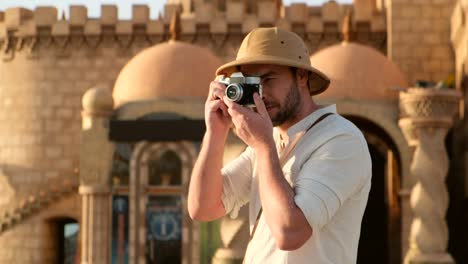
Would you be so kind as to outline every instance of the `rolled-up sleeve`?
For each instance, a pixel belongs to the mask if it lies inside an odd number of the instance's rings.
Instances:
[[[247,149],[237,158],[228,164],[222,169],[223,183],[223,190],[222,201],[226,211],[232,218],[236,218],[241,207],[249,202],[252,175],[253,171],[254,150],[247,146]]]
[[[295,199],[296,204],[303,212],[312,228],[321,228],[329,222],[346,200],[359,190],[365,184],[365,180],[370,174],[370,170],[371,164],[366,142],[358,136],[351,134],[341,134],[331,139],[318,148],[304,164],[297,176],[294,185],[296,194]]]

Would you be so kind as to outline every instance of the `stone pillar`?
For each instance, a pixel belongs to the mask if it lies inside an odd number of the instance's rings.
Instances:
[[[220,230],[220,234],[222,243],[222,247],[217,249],[214,256],[212,260],[212,264],[242,264],[245,253],[246,248],[249,241],[248,206],[245,206],[240,209],[239,216],[235,219],[231,219],[230,216],[225,216],[221,221]]]
[[[110,227],[111,219],[109,207],[110,186],[84,185],[79,186],[79,192],[82,196],[82,225],[81,256],[81,264],[102,263],[110,263],[110,254],[109,250],[110,246],[110,233],[108,230]]]
[[[220,228],[220,232],[221,246],[216,251],[212,259],[212,264],[242,264],[247,246],[249,242],[249,206],[243,206],[240,210],[236,218],[232,219],[230,215],[225,216],[221,219]],[[225,150],[223,156],[223,165],[225,165],[239,156],[244,151],[246,147],[245,143],[238,138],[233,132],[230,132],[228,136]]]
[[[82,102],[83,106],[82,119],[82,140],[80,158],[80,183],[79,192],[82,196],[81,252],[81,264],[87,264],[110,263],[110,240],[111,236],[110,195],[110,172],[112,164],[112,157],[114,149],[114,145],[108,141],[109,120],[113,110],[113,101],[110,89],[102,87],[97,87],[88,90],[83,97]]]
[[[413,214],[413,218],[409,238],[410,247],[405,257],[405,263],[454,263],[453,259],[447,251],[448,237],[448,230],[445,217],[449,202],[448,193],[445,183],[448,170],[448,158],[445,146],[445,139],[447,132],[452,125],[454,116],[458,110],[459,93],[454,90],[439,90],[431,88],[410,88],[406,91],[400,93],[400,112],[401,116],[399,124],[409,145],[415,148],[410,170],[414,181],[414,186],[411,192],[410,203]]]

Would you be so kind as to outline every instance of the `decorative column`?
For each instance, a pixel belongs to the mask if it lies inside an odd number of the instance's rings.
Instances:
[[[91,264],[110,263],[111,214],[110,201],[110,172],[112,164],[112,157],[114,149],[114,145],[108,141],[109,120],[113,112],[113,101],[110,89],[103,87],[97,87],[88,90],[82,98],[83,109],[82,116],[82,140],[80,158],[80,183],[79,192],[82,196],[81,250],[81,264]]]
[[[249,241],[249,233],[248,210],[248,206],[244,206],[239,212],[239,216],[235,219],[231,219],[230,216],[224,216],[221,221],[220,228],[220,234],[222,243],[222,247],[217,249],[214,256],[212,260],[212,264],[242,264],[245,253],[246,248]]]
[[[448,171],[448,158],[445,146],[445,139],[447,132],[452,125],[454,116],[458,110],[459,93],[455,90],[426,88],[410,88],[406,91],[400,93],[400,112],[401,116],[399,124],[409,145],[415,149],[410,169],[415,183],[411,191],[410,204],[413,214],[409,240],[409,250],[405,257],[405,263],[454,263],[453,259],[447,251],[448,237],[448,230],[445,218],[449,200],[445,181]]]
[[[216,251],[212,259],[212,264],[239,264],[243,263],[243,260],[247,246],[249,242],[249,210],[248,206],[243,206],[240,210],[237,217],[233,220],[230,215],[224,216],[221,220],[219,230],[220,233],[221,245]],[[232,131],[228,136],[226,147],[223,156],[223,165],[225,165],[239,156],[245,149],[246,145],[237,137],[236,137]]]

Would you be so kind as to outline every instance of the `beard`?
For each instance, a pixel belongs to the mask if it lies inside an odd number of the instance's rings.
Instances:
[[[302,103],[301,98],[298,87],[296,82],[293,82],[285,99],[282,103],[268,102],[268,104],[276,105],[280,106],[278,113],[272,116],[270,116],[273,126],[279,126],[283,124],[287,121],[296,117],[299,111],[301,103]]]

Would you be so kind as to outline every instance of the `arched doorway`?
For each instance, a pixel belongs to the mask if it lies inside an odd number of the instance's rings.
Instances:
[[[366,209],[362,221],[357,263],[362,264],[372,263],[395,264],[401,262],[401,235],[400,212],[399,194],[400,186],[400,170],[399,154],[395,145],[388,134],[380,127],[366,119],[354,116],[347,116],[363,133],[367,141],[372,161],[372,184]]]
[[[361,264],[370,263],[375,263],[376,259],[380,263],[388,263],[388,254],[387,250],[388,246],[388,234],[386,228],[388,225],[388,214],[387,210],[388,206],[385,200],[385,178],[380,176],[384,173],[386,159],[372,144],[368,145],[372,160],[372,182],[367,205],[363,218],[360,238],[357,263]]]
[[[198,229],[198,225],[188,220],[188,216],[186,212],[186,195],[190,171],[194,158],[194,144],[182,141],[176,142],[154,142],[142,141],[135,144],[121,143],[117,144],[116,152],[112,174],[113,194],[112,199],[112,263],[198,263],[195,252],[198,252],[198,244],[193,233]]]
[[[75,219],[67,217],[57,217],[59,218],[54,218],[49,221],[51,227],[51,231],[55,237],[52,247],[55,248],[55,263],[62,264],[70,264],[79,263],[79,259],[80,255],[79,248],[80,241],[79,240],[79,223]]]

